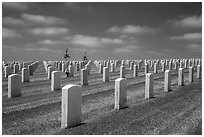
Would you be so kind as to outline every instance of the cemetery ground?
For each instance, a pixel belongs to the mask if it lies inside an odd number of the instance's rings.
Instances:
[[[145,81],[144,68],[138,70],[138,76],[133,78],[133,71],[126,68],[127,90],[127,107],[119,110],[114,110],[114,94],[115,80],[120,77],[119,67],[115,72],[109,72],[109,82],[102,82],[102,74],[98,73],[98,69],[93,65],[91,71],[91,75],[88,76],[89,85],[82,86],[82,121],[81,125],[65,129],[61,129],[61,90],[50,91],[51,81],[47,79],[47,75],[42,63],[40,63],[33,76],[30,76],[30,82],[22,83],[22,96],[14,98],[7,98],[8,84],[7,86],[8,78],[2,77],[2,135],[13,134],[84,134],[88,135],[93,134],[135,134],[133,135],[142,134],[202,134],[202,79],[196,79],[196,68],[194,71],[194,83],[188,83],[188,69],[184,69],[184,86],[178,86],[178,70],[172,70],[171,83],[171,92],[164,92],[164,72],[161,71],[161,67],[159,67],[158,72],[154,74],[154,97],[150,99],[144,99],[144,89]],[[61,88],[68,84],[80,84],[80,73],[76,71],[74,77],[66,78],[64,73],[62,73],[61,84]],[[153,73],[153,68],[151,68],[149,72]]]

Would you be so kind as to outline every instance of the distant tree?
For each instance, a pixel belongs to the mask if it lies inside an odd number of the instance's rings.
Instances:
[[[69,60],[67,59],[70,58],[69,54],[67,52],[68,52],[68,48],[67,47],[65,55],[64,56],[65,61]]]
[[[83,57],[83,61],[87,61],[88,60],[86,55],[86,51],[85,53],[85,56]]]

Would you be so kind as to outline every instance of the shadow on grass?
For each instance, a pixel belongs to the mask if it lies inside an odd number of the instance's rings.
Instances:
[[[129,108],[129,106],[125,106],[125,107],[119,109],[121,110]]]
[[[66,129],[69,129],[78,127],[87,123],[82,122],[81,123],[71,127],[67,127]]]

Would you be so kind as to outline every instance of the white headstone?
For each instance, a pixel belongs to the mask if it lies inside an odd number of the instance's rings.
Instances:
[[[21,76],[18,74],[12,74],[8,76],[8,98],[16,97],[21,96]]]
[[[196,59],[195,62],[195,66],[199,65],[198,64],[198,59]]]
[[[183,68],[183,62],[181,60],[180,63],[179,68]]]
[[[118,61],[115,61],[114,63],[114,67],[117,68],[118,64]]]
[[[106,63],[106,67],[110,68],[109,67],[110,63],[108,60]]]
[[[198,65],[202,65],[202,60],[200,58],[199,61]]]
[[[87,69],[87,74],[90,75],[90,69],[91,69],[89,64],[86,64],[85,67],[86,71]]]
[[[29,71],[31,76],[32,74],[33,76],[33,66],[32,65],[28,65]]]
[[[76,71],[79,71],[80,70],[79,63],[78,61],[76,64]]]
[[[52,78],[51,79],[51,91],[58,90],[62,89],[61,88],[61,73],[58,71],[52,71],[51,74]]]
[[[201,65],[197,65],[197,78],[200,79],[201,79]]]
[[[58,69],[61,70],[62,70],[62,62],[59,62],[58,65]]]
[[[188,60],[185,60],[184,63],[184,68],[187,68],[188,66]]]
[[[164,62],[162,62],[162,72],[165,72],[166,68],[166,63]]]
[[[194,71],[193,67],[189,67],[189,81],[190,83],[193,82],[193,75]]]
[[[82,69],[83,67],[83,63],[81,62],[79,62],[79,68]]]
[[[22,82],[29,82],[30,72],[31,71],[27,68],[23,68],[22,71]]]
[[[10,65],[10,66],[13,70],[14,66],[14,62],[13,61]]]
[[[122,59],[121,66],[125,66],[125,61],[123,60]]]
[[[8,66],[6,66],[4,70],[5,72],[5,77],[8,77],[11,73],[12,75],[12,68]]]
[[[127,80],[124,78],[119,78],[115,80],[115,104],[114,108],[117,109],[125,108],[126,107],[127,97]]]
[[[115,70],[114,63],[111,63],[111,72],[114,72]]]
[[[103,82],[108,82],[109,80],[109,71],[108,67],[104,67],[103,70]]]
[[[138,75],[138,66],[136,65],[134,65],[133,72],[133,77],[137,77]]]
[[[43,61],[43,63],[46,73],[48,72],[48,68],[47,67],[48,65],[46,61]],[[24,65],[23,67],[25,67]]]
[[[138,68],[141,69],[142,67],[142,61],[139,61],[138,64]]]
[[[170,70],[166,70],[165,72],[164,83],[164,91],[168,92],[169,91],[171,90],[171,74]]]
[[[158,72],[157,67],[157,63],[154,63],[154,73],[157,73]]]
[[[145,64],[145,74],[149,73],[149,65],[147,64]]]
[[[103,65],[101,64],[99,64],[99,73],[103,73]]]
[[[14,64],[14,73],[19,73],[19,65],[18,64]]]
[[[70,72],[69,76],[71,77],[74,77],[74,66],[73,65],[69,65],[69,74]]]
[[[179,68],[178,73],[178,84],[179,86],[183,86],[184,84],[184,77],[183,68]]]
[[[192,65],[192,63],[190,59],[188,61],[188,67],[191,67]]]
[[[130,70],[133,70],[134,64],[134,62],[130,62]]]
[[[65,72],[66,66],[65,68],[65,63],[62,63],[62,72]]]
[[[191,64],[193,68],[195,64],[194,58],[192,61],[192,64]]]
[[[49,68],[48,66],[48,79],[52,79],[51,78],[52,71],[54,71],[54,69],[51,65]]]
[[[172,71],[172,62],[169,62],[169,70]]]
[[[87,69],[81,69],[81,85],[88,85],[88,76]]]
[[[152,73],[148,73],[146,74],[145,83],[145,99],[148,99],[153,97],[154,82],[154,75]]]
[[[61,107],[62,111],[61,126],[62,129],[69,127],[72,127],[80,124],[81,122],[81,112],[82,96],[81,94],[82,90],[81,86],[77,85],[69,84],[71,85],[67,85],[62,88],[62,100]]]
[[[23,70],[22,69],[22,63],[19,63],[19,71]]]
[[[178,70],[178,63],[176,61],[174,64],[174,69],[177,70]]]
[[[120,66],[120,78],[125,78],[125,66]]]

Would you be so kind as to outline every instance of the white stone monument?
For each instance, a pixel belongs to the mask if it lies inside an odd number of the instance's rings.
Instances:
[[[51,79],[52,71],[54,71],[54,68],[51,66],[49,66],[48,69],[48,79]]]
[[[194,71],[193,67],[189,67],[189,83],[193,82],[193,77],[194,73],[193,75]]]
[[[114,108],[117,109],[125,108],[126,107],[127,97],[127,80],[124,78],[119,78],[115,80],[115,104]]]
[[[138,75],[138,66],[136,65],[134,65],[133,70],[133,77],[137,77]]]
[[[58,90],[62,89],[61,88],[61,73],[58,71],[52,71],[51,74],[51,91]]]
[[[162,62],[162,72],[165,72],[166,68],[166,63],[164,62]]]
[[[69,75],[70,77],[74,77],[74,66],[73,65],[69,65]]]
[[[77,85],[69,84],[71,85],[67,85],[62,88],[62,98],[61,109],[62,113],[61,122],[61,127],[62,129],[71,127],[76,126],[80,124],[81,124],[81,116],[82,111],[81,107],[82,101],[82,87],[78,85]]]
[[[99,64],[99,73],[103,73],[103,65],[101,64]]]
[[[18,64],[14,64],[14,71],[12,71],[16,74],[19,73],[19,65]]]
[[[170,70],[166,70],[165,72],[164,83],[164,91],[167,92],[171,90],[171,74]]]
[[[103,70],[103,82],[108,82],[109,80],[109,71],[108,67],[104,67]]]
[[[28,65],[30,75],[33,75],[33,66],[32,65]]]
[[[81,85],[88,85],[88,76],[87,69],[81,69]]]
[[[120,78],[125,78],[125,66],[120,66]]]
[[[6,66],[4,70],[5,72],[5,77],[8,77],[11,73],[12,75],[12,68],[8,66]]]
[[[145,83],[145,99],[148,99],[153,97],[154,82],[154,75],[152,73],[148,73],[146,74]]]
[[[115,63],[111,63],[111,72],[114,72],[115,71],[114,64]]]
[[[183,86],[184,84],[184,77],[183,68],[179,68],[178,73],[178,84],[179,86]]]
[[[157,73],[158,72],[157,67],[157,63],[154,63],[154,73]]]
[[[200,79],[201,79],[201,65],[197,65],[197,78]]]
[[[172,62],[169,62],[169,70],[172,71]]]
[[[12,74],[8,76],[8,98],[16,97],[21,96],[21,76],[18,74]]]
[[[147,64],[145,64],[145,76],[148,72],[149,74],[149,65]]]
[[[65,68],[65,63],[62,63],[62,70],[60,71],[65,72],[66,66]]]
[[[30,75],[30,70],[27,68],[23,68],[22,71],[22,82],[29,82],[29,81],[30,77],[29,79]]]
[[[22,63],[19,63],[19,71],[22,71],[22,65],[23,67]]]

